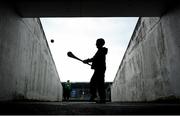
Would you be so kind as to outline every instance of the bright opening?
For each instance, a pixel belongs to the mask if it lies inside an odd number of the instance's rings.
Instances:
[[[106,41],[105,45],[108,49],[108,53],[106,57],[106,65],[105,82],[112,82],[114,79],[128,44],[133,32],[138,19],[138,17],[118,17],[116,18],[41,18],[41,20],[48,43],[55,63],[61,82],[66,82],[68,79],[72,82],[90,82],[91,77],[93,73],[93,71],[90,66],[79,61],[71,58],[67,56],[67,52],[70,51],[83,60],[89,58],[93,57],[97,50],[95,43],[98,38],[102,38]],[[52,38],[54,41],[53,43],[51,42]]]

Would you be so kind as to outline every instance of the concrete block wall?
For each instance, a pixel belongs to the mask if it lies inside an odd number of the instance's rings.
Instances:
[[[49,49],[45,35],[39,18],[21,18],[15,11],[11,6],[0,5],[0,60],[0,101],[11,100],[20,100],[27,99],[31,100],[52,101],[62,101],[62,87],[59,76],[57,72],[56,67]]]
[[[176,7],[178,8],[171,9],[165,14],[161,17],[140,17],[136,26],[130,41],[125,54],[121,63],[118,70],[111,89],[111,95],[112,101],[124,101],[122,102],[131,101],[150,101],[162,98],[171,96],[180,97],[180,60],[180,8]]]

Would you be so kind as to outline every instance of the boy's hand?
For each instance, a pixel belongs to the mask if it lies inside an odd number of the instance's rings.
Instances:
[[[89,62],[87,58],[86,60],[82,60],[84,61],[82,62],[87,64]]]

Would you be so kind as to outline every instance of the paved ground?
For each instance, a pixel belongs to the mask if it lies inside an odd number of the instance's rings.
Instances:
[[[6,115],[4,114],[10,115],[14,114],[19,115],[21,114],[26,115],[35,115],[33,114],[40,115],[46,115],[44,114],[53,115],[57,114],[60,115],[119,115],[123,114],[124,115],[128,114],[129,115],[134,114],[138,115],[139,114],[147,115],[149,114],[153,115],[154,114],[158,115],[159,114],[164,115],[169,114],[167,115],[174,114],[180,114],[180,104],[172,103],[166,104],[168,103],[115,103],[109,102],[105,104],[98,104],[91,102],[0,102],[0,114]]]

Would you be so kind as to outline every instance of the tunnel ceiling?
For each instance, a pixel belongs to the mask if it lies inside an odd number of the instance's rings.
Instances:
[[[168,0],[170,1],[164,0],[61,0],[57,1],[53,0],[49,0],[45,1],[18,1],[13,3],[15,9],[18,14],[23,17],[131,17],[148,16],[146,17],[153,16],[161,16],[170,6],[173,2],[173,0]]]

